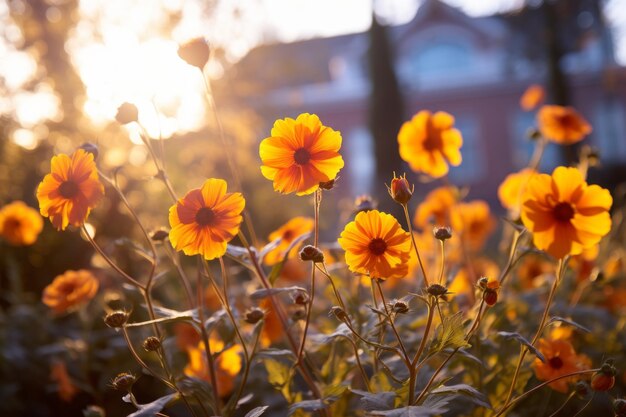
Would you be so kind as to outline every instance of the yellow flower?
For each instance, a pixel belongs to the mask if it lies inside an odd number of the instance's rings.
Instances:
[[[454,126],[454,116],[444,112],[437,112],[433,114],[429,111],[425,110],[417,113],[411,120],[404,123],[401,128],[398,135],[399,151],[401,158],[409,164],[412,170],[424,173],[436,178],[446,175],[449,169],[448,164],[455,166],[461,165],[462,157],[460,151],[463,142],[461,134]]]
[[[99,179],[97,170],[94,160],[93,154],[78,148],[71,157],[63,154],[54,156],[51,161],[51,173],[46,175],[38,187],[37,194],[41,214],[50,219],[55,228],[59,230],[65,230],[68,225],[80,226],[84,223],[90,212],[99,202],[104,194],[104,188]]]
[[[323,125],[317,115],[305,113],[299,115],[296,120],[289,118],[278,120],[274,123],[270,136],[261,142],[259,151],[262,162],[261,170],[264,177],[273,181],[274,190],[283,193],[290,193],[294,192],[298,195],[310,194],[319,188],[319,183],[333,180],[344,165],[344,161],[339,153],[342,142],[341,134],[329,127]]]
[[[462,240],[474,251],[480,250],[491,233],[494,229],[496,224],[490,213],[489,205],[485,201],[479,200],[475,200],[470,202],[457,204],[454,208],[451,215],[453,230],[461,235]]]
[[[269,241],[271,242],[280,238],[280,242],[277,247],[267,253],[264,260],[267,265],[273,265],[281,261],[284,257],[288,248],[296,238],[305,234],[313,231],[314,223],[313,219],[305,217],[295,217],[269,235]],[[297,253],[302,244],[301,243],[294,246],[289,255],[290,258]]]
[[[340,245],[345,251],[346,262],[350,270],[355,273],[368,274],[372,278],[378,278],[382,279],[404,277],[408,272],[408,264],[411,247],[411,241],[409,233],[405,232],[395,218],[389,214],[380,212],[376,210],[358,213],[355,220],[346,225],[338,241]]]
[[[63,313],[91,300],[97,292],[99,286],[99,282],[90,271],[84,270],[74,271],[70,270],[56,277],[43,291],[42,302],[52,309],[57,313]]]
[[[538,350],[542,353],[546,360],[544,363],[537,357],[532,364],[537,379],[544,381],[574,372],[588,369],[590,365],[590,361],[588,357],[584,355],[577,355],[573,347],[570,342],[564,339],[557,339],[553,340],[547,339],[539,339],[538,346]],[[579,378],[573,377],[569,377],[550,383],[549,386],[555,390],[564,393],[568,392],[568,384],[575,381]]]
[[[576,110],[571,107],[565,107],[554,105],[543,105],[540,109],[537,115],[537,121],[540,132],[544,137],[553,142],[564,145],[572,144],[580,141],[592,131],[592,127]]]
[[[457,202],[457,191],[452,187],[439,187],[429,192],[423,201],[416,210],[413,222],[417,227],[424,228],[429,225],[432,220],[436,226],[451,226],[450,215],[452,209]]]
[[[608,191],[596,185],[588,185],[579,171],[575,168],[557,167],[552,175],[538,174],[532,177],[527,186],[523,199],[521,217],[524,224],[533,234],[533,240],[536,247],[545,251],[556,258],[562,258],[567,255],[579,254],[586,248],[593,246],[611,230],[611,219],[608,211],[612,204],[612,197]]]
[[[280,340],[284,334],[282,325],[278,316],[270,299],[266,297],[260,304],[260,308],[265,311],[264,321],[261,333],[260,342],[263,347],[269,347],[271,344]]]
[[[169,235],[171,243],[176,250],[181,250],[187,255],[201,254],[205,259],[210,260],[223,256],[227,248],[227,244],[238,233],[242,218],[241,214],[246,202],[240,193],[227,193],[227,184],[224,180],[212,178],[206,180],[201,188],[191,190],[173,206],[169,209],[169,220],[171,228]]]
[[[220,339],[210,338],[209,343],[210,348],[212,354],[217,356],[215,360],[215,372],[218,394],[222,397],[228,396],[233,391],[235,378],[241,370],[242,366],[242,360],[240,354],[242,350],[240,345],[234,345],[224,350],[224,344]],[[189,347],[187,351],[189,359],[189,363],[184,370],[184,374],[189,377],[196,378],[211,384],[210,370],[207,364],[205,346],[201,341],[196,347]]]
[[[545,97],[545,91],[541,85],[533,84],[528,87],[523,94],[520,99],[520,107],[525,111],[530,111],[536,109],[543,101]]]
[[[542,257],[537,255],[527,255],[522,260],[516,272],[522,288],[525,289],[530,289],[538,287],[542,281],[541,278],[545,275],[554,272],[554,265]]]
[[[23,201],[15,201],[0,208],[0,235],[12,245],[18,246],[34,244],[43,227],[43,221],[39,213],[34,209],[28,206]]]
[[[518,172],[514,173],[508,175],[501,184],[498,189],[498,197],[503,207],[508,209],[517,215],[520,209],[522,197],[527,184],[530,179],[536,172],[528,167]]]

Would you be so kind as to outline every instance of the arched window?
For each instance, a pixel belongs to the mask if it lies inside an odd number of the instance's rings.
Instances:
[[[438,41],[431,44],[419,47],[415,52],[413,58],[413,68],[419,74],[434,74],[458,72],[461,73],[468,70],[472,65],[472,59],[470,47],[462,43],[449,40]]]

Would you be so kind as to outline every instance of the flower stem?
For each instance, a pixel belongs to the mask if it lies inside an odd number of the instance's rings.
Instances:
[[[424,280],[425,286],[427,287],[430,285],[423,264],[414,236],[411,222],[408,210],[408,206],[405,204],[402,205],[406,220],[409,233],[411,237],[412,245],[416,254]]]

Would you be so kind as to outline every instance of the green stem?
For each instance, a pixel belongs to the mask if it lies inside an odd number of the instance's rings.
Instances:
[[[420,267],[424,280],[425,286],[427,287],[430,285],[423,264],[414,236],[411,222],[408,210],[408,206],[405,204],[402,205],[404,211],[405,217],[407,224],[409,233],[411,237],[412,245],[416,254]]]

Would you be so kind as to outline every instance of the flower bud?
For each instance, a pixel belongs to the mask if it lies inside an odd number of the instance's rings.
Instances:
[[[104,321],[106,325],[112,328],[120,328],[124,326],[128,319],[129,315],[126,311],[121,310],[117,310],[110,313],[105,316]]]
[[[166,231],[161,229],[153,232],[150,237],[152,241],[164,241],[169,235],[170,234]]]
[[[308,294],[302,291],[294,291],[291,293],[291,297],[294,303],[300,305],[305,305],[309,302],[309,298]]]
[[[437,297],[442,296],[447,293],[447,289],[446,287],[439,284],[431,284],[427,289],[427,293],[433,296]]]
[[[402,177],[396,178],[394,172],[394,177],[391,182],[391,186],[387,187],[390,195],[396,202],[402,205],[406,205],[411,198],[414,190],[414,186],[410,184],[406,178],[406,173]]]
[[[159,350],[161,347],[161,343],[160,339],[154,336],[149,336],[151,337],[146,338],[143,343],[143,347],[146,351],[151,352]]]
[[[334,188],[335,184],[339,177],[335,177],[337,178],[324,182],[320,182],[319,184],[319,188],[325,190],[331,190]]]
[[[444,241],[449,239],[453,236],[452,235],[450,227],[440,227],[438,226],[433,228],[433,234],[435,238],[443,242]]]
[[[246,312],[245,317],[245,321],[250,324],[255,324],[264,318],[265,314],[262,309],[256,308],[254,308]]]
[[[194,66],[202,70],[208,61],[210,54],[210,49],[208,44],[204,38],[194,38],[180,45],[178,49],[178,56],[190,65]]]
[[[111,381],[111,385],[115,390],[125,391],[129,392],[132,386],[136,382],[136,377],[129,373],[120,373]]]
[[[97,160],[99,153],[98,146],[92,143],[87,142],[82,144],[79,148],[84,150],[87,152],[92,154],[94,158],[94,160]]]
[[[490,290],[486,290],[483,294],[483,301],[484,299],[486,305],[491,307],[495,305],[498,299],[498,294],[496,291]]]
[[[323,252],[319,249],[311,245],[305,245],[299,254],[301,261],[312,261],[315,263],[324,263],[324,256]]]
[[[535,127],[531,127],[533,128],[529,128],[526,133],[527,136],[530,140],[535,141],[539,140],[541,138],[541,134],[537,128]]]
[[[136,106],[132,103],[124,102],[118,108],[117,113],[115,117],[116,121],[121,124],[127,124],[138,121],[138,110]]]
[[[331,314],[335,315],[335,316],[338,320],[343,321],[347,320],[347,315],[346,313],[341,307],[337,306],[333,306],[330,311]]]
[[[617,399],[613,400],[613,408],[616,417],[625,417],[626,415],[626,400],[624,399]]]
[[[394,313],[397,314],[404,314],[408,313],[409,309],[409,307],[408,303],[402,300],[397,300],[393,302],[392,308]]]
[[[375,210],[378,205],[376,201],[369,195],[361,195],[356,198],[355,203],[355,214],[360,212],[365,211]]]
[[[586,381],[578,381],[575,386],[574,390],[576,394],[579,398],[583,400],[588,399],[592,391],[590,386],[589,385]]]
[[[595,391],[607,391],[611,389],[615,384],[615,376],[605,374],[601,372],[597,372],[592,378],[591,383],[591,388]]]
[[[486,305],[491,307],[491,306],[495,305],[498,299],[498,293],[500,286],[499,281],[494,279],[489,279],[485,277],[481,277],[479,280],[479,285],[483,290],[483,299]]]
[[[96,405],[88,405],[83,411],[83,416],[86,417],[105,417],[105,413],[104,409]]]

